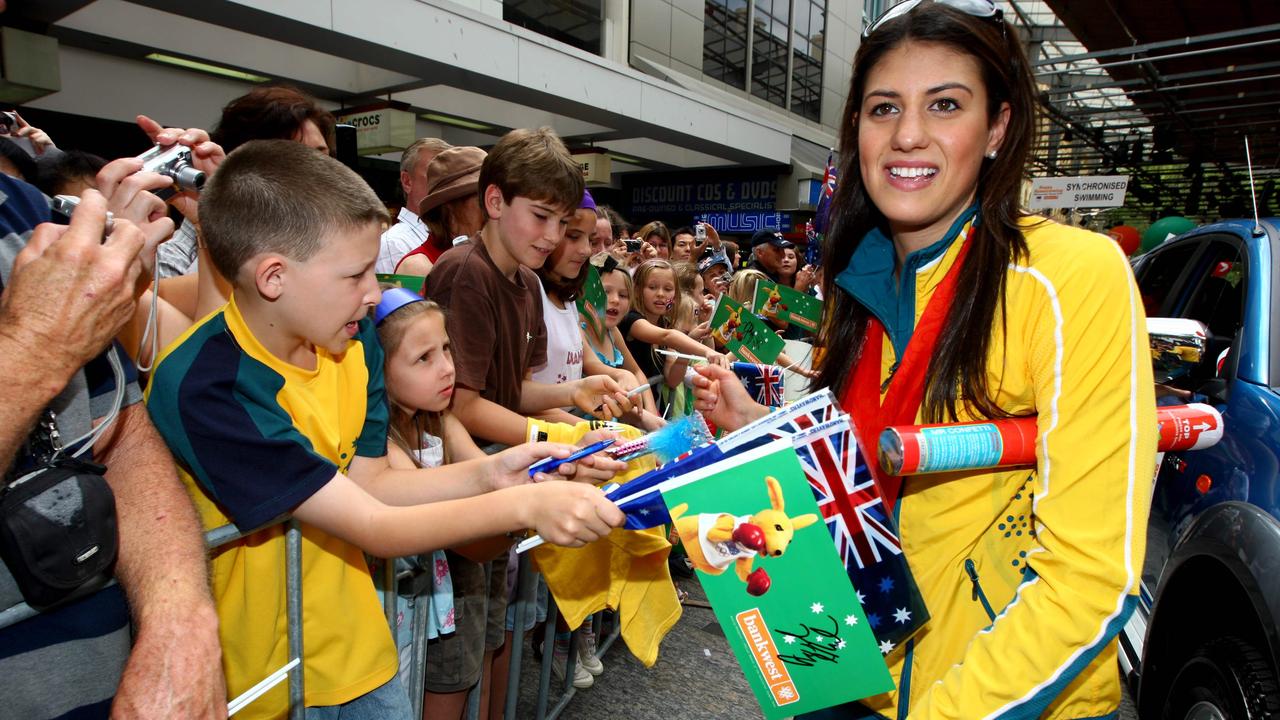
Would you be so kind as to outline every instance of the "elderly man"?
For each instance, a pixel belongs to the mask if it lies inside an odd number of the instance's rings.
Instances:
[[[0,462],[8,471],[4,485],[44,464],[59,444],[77,442],[92,426],[107,420],[118,397],[122,407],[109,428],[81,457],[105,466],[105,480],[115,498],[118,546],[114,585],[43,610],[35,616],[0,629],[0,715],[32,719],[72,717],[215,718],[227,716],[216,616],[209,593],[205,553],[194,508],[176,477],[173,461],[142,408],[134,367],[112,338],[132,314],[145,282],[141,259],[174,230],[161,201],[147,191],[170,184],[155,173],[138,173],[141,162],[127,158],[110,164],[96,178],[103,194],[87,189],[70,227],[51,225],[48,199],[26,183],[0,176],[0,370],[7,379],[0,402]],[[0,564],[0,611],[16,607],[23,598],[8,564]],[[111,355],[126,376],[122,392],[118,392]],[[115,213],[114,228],[104,239],[108,206]]]
[[[403,257],[420,246],[427,240],[428,230],[418,214],[422,200],[427,196],[429,184],[427,173],[428,167],[436,155],[452,147],[449,143],[437,138],[423,138],[416,141],[403,152],[401,163],[400,181],[406,200],[397,217],[397,223],[382,234],[379,255],[375,264],[375,273],[393,273]]]
[[[771,230],[759,230],[751,237],[751,260],[747,267],[762,271],[774,281],[778,282],[785,251],[796,246],[791,242],[785,239],[779,232]]]

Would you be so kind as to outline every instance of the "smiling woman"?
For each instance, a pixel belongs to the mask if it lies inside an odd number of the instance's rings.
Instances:
[[[840,176],[824,250],[825,360],[816,385],[834,390],[858,429],[859,446],[899,524],[902,549],[931,617],[928,624],[900,647],[882,646],[897,688],[892,692],[806,717],[1010,718],[1014,717],[1087,718],[1112,716],[1120,699],[1115,636],[1135,607],[1154,454],[1154,399],[1140,303],[1127,261],[1108,238],[1027,215],[1019,205],[1020,190],[1035,125],[1036,93],[1024,49],[990,0],[923,0],[897,6],[874,24],[857,52],[841,130]],[[880,433],[887,425],[955,422],[1037,415],[1038,438],[1036,471],[972,472],[906,478],[886,475],[872,460]],[[699,407],[721,428],[733,430],[763,413],[727,373],[708,368],[696,383]]]

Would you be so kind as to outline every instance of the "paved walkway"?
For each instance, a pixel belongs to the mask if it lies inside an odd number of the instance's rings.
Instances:
[[[652,668],[644,668],[626,649],[620,638],[604,656],[605,671],[591,688],[577,691],[560,717],[564,720],[762,720],[762,715],[728,646],[718,622],[709,608],[698,607],[699,602],[705,604],[705,595],[696,579],[679,579],[676,584],[689,591],[692,604],[686,605],[681,619],[662,643],[659,660]],[[539,665],[526,645],[522,690],[518,713],[519,720],[534,719]],[[1137,716],[1127,696],[1121,704],[1120,720],[1134,720]],[[556,703],[554,689],[549,707]]]
[[[698,581],[679,579],[679,586],[689,591],[692,605],[686,605],[681,619],[662,643],[659,659],[652,668],[644,668],[626,649],[620,637],[604,657],[605,671],[591,688],[578,690],[560,717],[564,720],[703,720],[723,718],[727,720],[757,720],[763,717],[732,654],[712,610],[695,605],[706,601]],[[526,660],[518,718],[535,718],[535,698],[540,664],[532,659],[526,644]]]

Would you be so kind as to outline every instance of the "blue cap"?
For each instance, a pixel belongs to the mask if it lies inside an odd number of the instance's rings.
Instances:
[[[376,307],[374,317],[375,325],[380,325],[386,317],[406,305],[426,300],[423,297],[412,291],[401,287],[397,287],[383,291],[381,298]]]

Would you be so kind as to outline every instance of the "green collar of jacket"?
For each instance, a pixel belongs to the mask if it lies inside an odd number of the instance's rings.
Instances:
[[[975,203],[960,214],[940,240],[926,247],[911,253],[905,259],[899,282],[895,281],[896,252],[891,238],[878,226],[865,235],[855,250],[847,267],[836,276],[835,284],[868,309],[884,326],[894,349],[895,357],[901,358],[911,338],[915,324],[916,274],[920,268],[940,258],[960,235],[961,231],[970,220],[976,221],[978,208]]]

